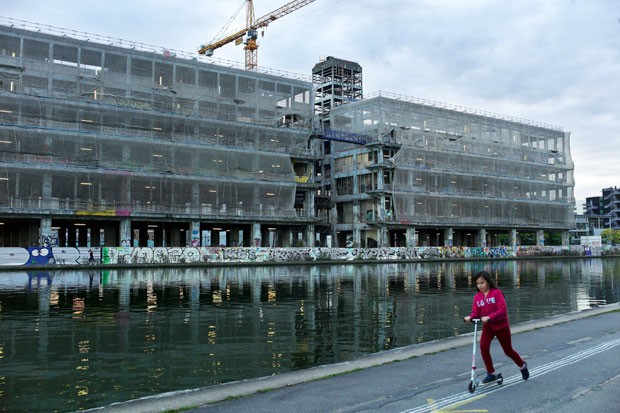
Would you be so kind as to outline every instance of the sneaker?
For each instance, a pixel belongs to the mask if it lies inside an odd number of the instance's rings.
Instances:
[[[496,381],[497,378],[495,374],[491,373],[488,373],[486,377],[483,379],[482,383],[485,384],[490,383]]]
[[[527,367],[527,363],[524,362],[524,367],[520,369],[522,376],[523,380],[528,380],[529,376],[530,376],[529,371]]]

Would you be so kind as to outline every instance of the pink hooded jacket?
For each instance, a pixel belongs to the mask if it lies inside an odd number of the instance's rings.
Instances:
[[[503,293],[498,288],[491,288],[485,297],[484,293],[480,291],[475,295],[470,316],[473,319],[480,319],[485,316],[491,317],[489,321],[485,326],[487,326],[493,330],[499,330],[510,326],[509,324],[506,305]]]

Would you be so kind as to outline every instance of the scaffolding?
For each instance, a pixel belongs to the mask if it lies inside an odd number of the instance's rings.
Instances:
[[[332,111],[331,122],[333,128],[368,136],[372,139],[362,148],[358,145],[358,160],[364,153],[371,166],[357,165],[341,168],[339,172],[356,171],[354,181],[362,184],[366,180],[373,183],[375,192],[384,193],[393,209],[382,212],[386,216],[393,212],[392,220],[415,227],[426,226],[453,228],[553,229],[566,230],[574,227],[573,165],[569,148],[569,135],[559,128],[507,117],[442,107],[443,105],[414,100],[395,95],[378,95],[374,97],[346,105]],[[337,142],[336,153],[347,153],[350,160],[354,144]],[[360,196],[358,203],[380,213],[383,207],[377,208]],[[342,164],[341,159],[335,159],[335,165]],[[382,167],[373,170],[375,164]]]
[[[435,246],[450,239],[453,230],[461,229],[460,239],[468,245],[486,245],[484,230],[568,230],[574,227],[574,180],[568,133],[557,127],[522,119],[381,92],[362,99],[362,72],[360,64],[330,57],[313,67],[313,83],[295,76],[241,70],[167,50],[80,34],[75,35],[10,24],[0,18],[0,195],[0,245],[22,245],[24,240],[42,239],[53,230],[60,234],[60,245],[86,245],[79,225],[86,225],[96,235],[92,244],[118,246],[138,232],[139,246],[144,246],[147,230],[155,246],[185,245],[186,239],[206,245],[273,246],[312,245],[347,246],[393,246],[418,245],[418,232],[425,230]]]
[[[300,184],[312,182],[312,152],[308,147],[313,112],[311,83],[301,80],[250,72],[178,57],[166,50],[156,53],[0,25],[0,209],[13,214],[51,214],[54,219],[95,218],[100,216],[202,220],[216,217],[220,220],[247,217],[248,222],[268,224],[293,220],[302,225],[314,222],[311,209],[299,217]]]

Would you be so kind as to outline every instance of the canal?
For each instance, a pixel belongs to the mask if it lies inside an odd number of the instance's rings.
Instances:
[[[521,261],[433,262],[344,265],[194,268],[36,272],[0,272],[0,411],[74,411],[169,391],[200,387],[355,359],[371,353],[467,333],[472,329],[460,320],[469,312],[475,289],[472,275],[483,268],[490,271],[507,298],[510,319],[513,324],[620,301],[620,258],[591,258],[587,259],[550,259]]]

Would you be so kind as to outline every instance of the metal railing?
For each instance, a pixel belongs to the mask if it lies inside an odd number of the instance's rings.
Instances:
[[[79,40],[107,45],[153,53],[159,55],[169,58],[178,58],[188,60],[196,60],[207,63],[238,69],[245,70],[245,64],[242,62],[238,62],[211,57],[207,57],[196,52],[190,52],[167,48],[162,46],[158,46],[101,35],[42,24],[6,17],[0,16],[0,25],[24,30],[47,33],[53,35],[70,37]],[[261,73],[309,82],[313,81],[311,76],[265,67],[259,67],[255,70]]]
[[[397,100],[428,106],[481,116],[533,126],[560,131],[565,131],[562,127],[545,123],[507,115],[486,111],[448,103],[441,102],[425,99],[407,96],[395,93],[387,92],[379,90],[365,95],[365,99],[369,99],[377,97],[384,97]]]
[[[206,204],[174,204],[170,205],[147,201],[134,201],[127,203],[115,200],[90,200],[50,197],[8,197],[0,201],[0,210],[7,210],[14,213],[18,211],[31,212],[37,212],[44,211],[53,213],[64,214],[70,212],[83,217],[105,215],[114,216],[122,216],[128,212],[146,214],[167,214],[218,217],[225,218],[256,217],[291,217],[307,218],[304,214],[300,214],[294,209],[286,209],[276,206],[259,204],[249,207],[230,207],[225,204],[218,205]],[[119,211],[124,212],[119,215]]]

